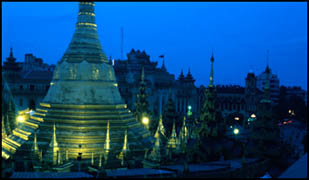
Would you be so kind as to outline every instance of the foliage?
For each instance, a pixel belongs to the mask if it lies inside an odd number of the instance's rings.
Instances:
[[[205,91],[205,99],[202,106],[200,114],[200,119],[201,127],[199,130],[199,137],[201,142],[200,145],[200,151],[202,152],[206,152],[208,155],[200,157],[206,160],[210,160],[213,158],[217,159],[216,158],[220,157],[222,149],[223,143],[222,143],[224,136],[224,121],[221,115],[221,112],[217,111],[216,95],[216,91],[215,87],[211,86],[209,86]]]
[[[252,123],[251,140],[255,145],[255,150],[257,155],[262,158],[270,158],[270,159],[274,158],[278,156],[277,148],[280,143],[280,138],[279,129],[277,125],[276,120],[273,115],[272,106],[271,108],[271,103],[267,102],[261,102],[258,106],[258,108],[257,119]]]

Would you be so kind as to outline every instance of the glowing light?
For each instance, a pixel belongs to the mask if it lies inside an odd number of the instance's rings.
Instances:
[[[291,111],[293,110],[288,110],[289,113],[293,112]]]
[[[144,125],[148,125],[149,123],[149,118],[148,117],[144,117],[142,118],[142,122]]]
[[[188,107],[188,108],[190,111],[192,107],[191,106],[190,104]]]
[[[233,126],[230,126],[231,129]]]
[[[233,132],[235,135],[239,134],[239,129],[235,128]]]
[[[257,115],[253,114],[252,113],[251,118],[256,118],[256,116]]]
[[[24,116],[18,116],[17,119],[18,124],[19,123],[23,123],[25,120]]]
[[[238,121],[239,119],[239,117],[236,117],[233,119]]]

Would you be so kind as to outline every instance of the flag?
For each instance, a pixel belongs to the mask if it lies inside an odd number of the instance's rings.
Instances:
[[[160,55],[159,58],[164,58],[164,55]]]

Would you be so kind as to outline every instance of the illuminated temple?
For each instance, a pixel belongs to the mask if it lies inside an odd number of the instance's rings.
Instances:
[[[82,161],[92,163],[97,162],[102,166],[102,159],[106,167],[111,166],[121,166],[124,152],[130,151],[130,158],[135,160],[143,157],[145,151],[153,146],[153,138],[145,127],[138,122],[130,111],[120,95],[117,82],[112,65],[108,63],[107,57],[104,53],[98,37],[94,11],[95,4],[92,2],[80,2],[78,16],[74,34],[69,46],[61,59],[57,64],[48,92],[44,99],[36,111],[24,125],[18,127],[15,133],[16,137],[12,135],[11,139],[6,142],[7,149],[2,149],[7,159],[17,151],[29,154],[34,150],[28,147],[35,147],[39,159],[46,159],[48,163],[59,164],[64,160],[76,159],[81,156]],[[9,148],[13,149],[7,144],[11,144],[14,148],[14,152],[10,152]]]

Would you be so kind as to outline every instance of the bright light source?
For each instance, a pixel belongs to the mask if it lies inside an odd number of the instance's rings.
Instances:
[[[188,108],[190,111],[192,107],[191,106],[190,104],[188,107]]]
[[[252,113],[251,118],[256,118],[256,116],[257,115],[253,114]]]
[[[142,122],[144,125],[148,125],[149,123],[149,118],[148,117],[144,117],[142,118]]]
[[[232,126],[229,127],[232,128]]]
[[[239,117],[235,117],[234,119],[238,121],[239,119]]]
[[[234,132],[235,136],[236,135],[239,133],[239,129],[235,128],[233,132]]]
[[[17,119],[18,124],[19,123],[23,123],[25,120],[24,116],[18,116]]]
[[[293,110],[288,110],[289,113],[293,112],[291,111]]]

